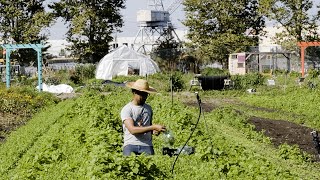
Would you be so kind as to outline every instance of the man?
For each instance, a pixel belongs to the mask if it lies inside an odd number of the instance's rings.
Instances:
[[[144,153],[149,155],[153,155],[154,151],[152,141],[152,133],[158,134],[159,133],[165,131],[165,127],[161,125],[156,124],[152,124],[152,120],[153,112],[151,106],[145,103],[146,100],[150,93],[155,93],[156,91],[154,88],[150,87],[147,81],[139,78],[136,82],[130,82],[126,83],[126,86],[132,89],[133,97],[132,101],[125,105],[121,111],[121,117],[123,125],[124,137],[123,153],[126,157],[132,153],[139,155],[139,154]]]

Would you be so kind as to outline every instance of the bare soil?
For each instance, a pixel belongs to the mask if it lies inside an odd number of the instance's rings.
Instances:
[[[314,156],[314,161],[319,161],[318,154],[316,150],[314,145],[313,140],[311,133],[313,129],[302,125],[293,123],[286,120],[269,119],[253,116],[249,118],[248,122],[254,125],[256,131],[260,132],[263,131],[264,135],[270,138],[273,144],[277,147],[280,145],[285,143],[291,145],[297,145],[303,151]],[[224,99],[223,100],[211,99],[205,101],[200,104],[204,112],[209,112],[218,107],[223,103],[237,103],[232,100],[228,100]],[[255,109],[253,110],[272,112],[278,112],[279,110],[258,107],[246,106]],[[197,106],[197,103],[194,101],[188,101],[184,103],[189,106]]]

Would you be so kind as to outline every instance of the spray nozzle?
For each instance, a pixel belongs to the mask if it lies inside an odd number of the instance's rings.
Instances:
[[[200,105],[201,102],[200,97],[198,92],[195,92],[197,100]]]
[[[172,146],[174,143],[175,139],[173,134],[171,130],[167,129],[163,134],[164,136],[164,140],[165,144],[170,145],[168,146]]]

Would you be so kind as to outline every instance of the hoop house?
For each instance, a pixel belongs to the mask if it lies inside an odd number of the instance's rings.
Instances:
[[[96,79],[111,80],[113,76],[119,75],[123,75],[128,76],[126,75],[136,74],[142,76],[153,74],[160,71],[158,65],[151,59],[147,56],[130,49],[125,45],[116,49],[103,57],[100,61],[97,66],[96,73]]]

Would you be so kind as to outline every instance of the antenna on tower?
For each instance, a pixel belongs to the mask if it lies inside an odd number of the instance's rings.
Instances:
[[[164,11],[164,8],[162,0],[149,0],[148,2],[148,6],[150,10]]]

